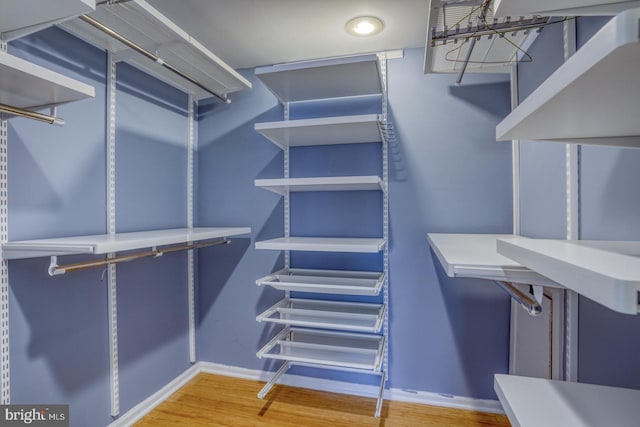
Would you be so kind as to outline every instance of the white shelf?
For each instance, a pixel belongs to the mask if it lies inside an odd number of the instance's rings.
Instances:
[[[497,140],[525,139],[599,144],[640,147],[640,122],[636,113],[640,110],[640,86],[637,81],[637,65],[640,61],[639,31],[640,27],[640,8],[626,11],[613,18],[579,50],[561,66],[499,124],[496,130]]]
[[[640,1],[606,0],[538,0],[534,1],[528,0],[494,0],[493,7],[494,16],[499,17],[505,17],[510,16],[515,18],[528,15],[559,16],[614,15],[624,10],[640,5]]]
[[[192,242],[218,238],[242,235],[250,233],[250,227],[208,227],[189,229],[185,228],[123,233],[117,233],[114,237],[106,234],[33,240],[9,242],[2,244],[3,258],[7,260],[38,257],[78,254],[102,254],[174,244]]]
[[[636,427],[640,418],[640,390],[635,390],[570,382],[497,374],[495,374],[494,389],[513,427],[566,427],[570,426],[591,427],[613,426],[620,427]]]
[[[640,242],[582,241],[573,241],[517,238],[519,239],[506,238],[497,240],[497,252],[508,257],[562,285],[613,310],[629,314],[637,314],[640,310]]]
[[[327,237],[282,237],[263,241],[259,241],[255,243],[255,249],[280,250],[303,251],[334,252],[367,253],[376,253],[381,251],[386,243],[384,239],[380,238],[349,238]]]
[[[377,335],[368,335],[355,333],[333,332],[293,328],[287,327],[257,353],[257,357],[295,362],[379,372],[382,365],[382,359],[385,337]]]
[[[476,278],[498,281],[541,285],[558,287],[558,285],[549,279],[498,253],[496,249],[497,239],[509,237],[517,241],[521,237],[503,234],[450,234],[428,233],[428,240],[438,259],[449,277]]]
[[[27,109],[35,109],[39,107],[62,104],[87,98],[94,97],[95,91],[93,87],[83,83],[29,62],[5,52],[0,51],[0,99],[0,103],[6,104],[15,107]]]
[[[102,4],[90,16],[125,37],[155,54],[171,65],[177,68],[206,87],[220,94],[225,94],[252,87],[251,83],[230,67],[214,54],[161,13],[143,0],[133,0],[110,5]],[[212,97],[210,93],[180,77],[169,70],[131,50],[120,42],[78,19],[64,22],[63,26],[66,30],[101,48],[107,49],[114,53],[118,59],[124,60],[172,85],[193,95],[196,100]]]
[[[256,123],[255,130],[267,138],[277,146],[283,149],[287,147],[360,143],[381,142],[382,138],[380,130],[380,116],[376,114],[360,115],[319,118]]]
[[[271,286],[277,290],[347,295],[361,295],[374,296],[379,294],[385,280],[385,273],[379,272],[348,271],[342,270],[323,270],[286,268],[263,277],[256,281],[257,286]]]
[[[269,66],[255,69],[255,74],[282,103],[365,95],[381,94],[383,90],[377,56],[372,54],[326,60],[310,61]]]
[[[307,299],[285,298],[257,316],[256,321],[261,322],[266,322],[293,326],[326,329],[340,329],[350,331],[376,333],[381,330],[386,307],[381,304],[358,303]]]
[[[290,192],[336,191],[368,191],[383,190],[383,182],[381,178],[377,176],[345,176],[343,177],[324,177],[302,178],[261,179],[255,180],[255,186],[263,188],[283,196]]]
[[[0,34],[4,41],[8,41],[19,36],[23,36],[31,32],[37,31],[55,23],[81,15],[95,10],[95,0],[90,0],[2,0],[2,13],[0,13]]]

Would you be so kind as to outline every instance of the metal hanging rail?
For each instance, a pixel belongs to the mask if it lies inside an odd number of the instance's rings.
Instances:
[[[50,265],[48,271],[51,276],[98,267],[106,266],[122,262],[126,262],[148,257],[158,257],[168,253],[186,250],[202,248],[226,244],[232,242],[226,238],[219,240],[201,243],[195,243],[169,247],[160,249],[153,248],[152,250],[98,260],[88,261],[63,265],[57,265],[57,256],[52,256]]]
[[[502,281],[496,281],[496,284],[502,288],[505,292],[525,309],[529,314],[533,316],[539,316],[542,312],[542,306],[535,299],[521,291],[512,284],[508,282]]]
[[[21,108],[11,106],[4,104],[0,104],[0,112],[8,113],[14,115],[57,125],[64,125],[64,120],[58,117],[53,116],[44,114]]]
[[[215,96],[222,101],[228,104],[231,102],[228,96],[219,94],[203,85],[177,68],[163,60],[163,59],[139,45],[130,40],[93,18],[87,15],[82,15],[78,18],[88,24],[119,41],[134,50],[151,60],[168,69],[179,76],[209,93]]]

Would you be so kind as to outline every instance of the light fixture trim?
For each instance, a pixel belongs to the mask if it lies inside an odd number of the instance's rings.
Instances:
[[[350,34],[359,37],[366,37],[375,35],[381,32],[384,28],[384,24],[382,20],[374,16],[359,16],[349,20],[345,25],[345,30]]]

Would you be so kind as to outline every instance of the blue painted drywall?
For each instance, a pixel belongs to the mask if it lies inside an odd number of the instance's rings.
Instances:
[[[580,155],[580,233],[582,239],[609,240],[640,240],[640,217],[636,214],[640,208],[640,192],[635,184],[640,178],[640,150],[582,145]],[[620,314],[606,308],[586,298],[580,298],[579,323],[578,375],[581,382],[623,387],[640,388],[640,368],[637,362],[640,344],[635,338],[640,331],[640,317]],[[564,238],[565,217],[564,182],[565,169],[564,158],[564,145],[540,142],[527,142],[520,159],[523,176],[521,185],[523,234],[538,237]],[[518,67],[520,88],[525,90],[525,95],[529,93],[562,63],[563,46],[560,26],[546,28],[532,47],[534,57],[545,58],[530,64],[523,64]],[[578,47],[582,46],[609,18],[590,17],[577,19],[577,37]]]
[[[507,371],[509,299],[490,282],[447,279],[431,253],[425,236],[429,232],[511,232],[511,174],[510,145],[495,142],[495,125],[509,110],[508,83],[501,77],[466,75],[464,86],[454,87],[452,75],[422,75],[422,50],[408,50],[404,59],[389,61],[389,104],[398,139],[390,148],[390,386],[494,399],[492,374]],[[255,280],[283,265],[280,252],[254,250],[253,242],[283,235],[283,198],[253,186],[253,179],[282,177],[283,152],[253,130],[254,123],[282,119],[283,109],[249,69],[242,74],[254,83],[253,91],[235,94],[230,107],[214,103],[202,106],[199,127],[199,225],[251,225],[251,239],[237,239],[229,246],[201,251],[199,259],[200,288],[199,359],[254,369],[273,369],[278,365],[256,359],[255,353],[277,329],[255,323],[255,316],[283,296],[281,292],[256,287]],[[380,194],[297,194],[292,197],[292,232],[304,234],[380,235]],[[358,147],[317,147],[291,150],[291,176],[307,176],[343,173],[380,173],[380,144],[364,144]],[[359,258],[332,255],[292,253],[292,265],[363,269],[380,263],[379,255]],[[328,103],[313,108],[307,104],[292,108],[292,118],[380,111],[366,103],[349,105]]]
[[[14,240],[103,233],[106,229],[106,127],[106,54],[58,29],[49,29],[9,44],[11,53],[93,85],[96,89],[96,98],[58,107],[58,114],[66,120],[65,127],[57,127],[19,118],[9,119],[9,239]],[[89,270],[52,278],[46,272],[49,259],[38,259],[9,261],[10,289],[11,382],[11,403],[51,403],[70,404],[71,426],[107,425],[110,421],[109,370],[106,283],[101,269]],[[118,66],[117,119],[117,229],[123,231],[185,226],[187,99],[185,95],[122,63]],[[118,266],[118,307],[120,366],[120,408],[123,413],[160,388],[188,367],[186,261],[184,254],[171,254],[158,259],[143,260]],[[66,257],[59,261],[72,262],[83,257]]]

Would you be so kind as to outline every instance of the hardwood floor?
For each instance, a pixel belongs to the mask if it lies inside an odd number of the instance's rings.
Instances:
[[[232,427],[257,426],[352,427],[356,426],[403,427],[418,426],[422,427],[485,426],[509,426],[507,418],[501,415],[390,401],[384,401],[381,418],[374,418],[375,399],[350,396],[276,385],[264,400],[260,400],[255,396],[264,384],[259,382],[201,373],[137,423],[135,427],[190,426],[227,426]]]

